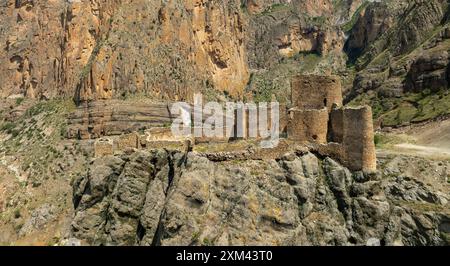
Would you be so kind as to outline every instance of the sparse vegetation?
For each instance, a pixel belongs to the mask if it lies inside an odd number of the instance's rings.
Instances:
[[[376,133],[374,137],[375,144],[377,148],[389,148],[394,145],[402,143],[414,143],[415,141],[413,138],[407,135],[397,134],[380,133]]]
[[[197,231],[198,232],[194,232],[192,235],[191,240],[193,242],[197,242],[200,236],[201,232]]]
[[[49,167],[55,159],[62,156],[62,152],[60,151],[58,146],[63,137],[61,134],[65,131],[67,122],[66,119],[66,114],[75,108],[72,101],[67,101],[53,100],[40,102],[36,104],[27,110],[24,115],[14,122],[5,122],[0,126],[0,130],[12,136],[9,139],[4,141],[0,150],[8,154],[16,156],[20,155],[22,164],[26,170],[30,172],[31,177],[30,182],[33,182],[32,178],[44,178],[48,176]]]
[[[290,8],[289,4],[280,3],[276,3],[264,10],[261,14],[261,15],[265,15],[276,12],[285,11],[289,10]]]
[[[410,93],[401,98],[384,98],[374,95],[370,96],[363,94],[354,99],[349,105],[354,106],[364,104],[372,105],[374,115],[374,119],[380,119],[383,126],[398,126],[407,123],[415,123],[425,121],[450,114],[450,91],[446,88],[433,93],[429,90],[426,90],[420,93]]]
[[[370,2],[368,1],[366,1],[362,3],[355,12],[350,20],[342,26],[342,30],[345,32],[348,32],[353,29],[353,28],[361,14],[363,10],[367,7]]]
[[[19,209],[16,209],[14,212],[14,218],[17,219],[21,217],[21,214]]]
[[[254,73],[251,75],[247,90],[251,91],[253,95],[253,101],[258,102],[266,102],[271,100],[273,94],[280,103],[290,103],[290,80],[293,75],[303,73],[311,73],[317,68],[322,60],[327,60],[316,53],[301,52],[290,58],[285,58],[275,67],[262,72]]]
[[[203,241],[203,246],[212,246],[213,244],[211,240],[207,238],[204,238]]]
[[[21,98],[17,98],[16,101],[16,105],[19,105],[23,103],[25,99],[22,97]]]

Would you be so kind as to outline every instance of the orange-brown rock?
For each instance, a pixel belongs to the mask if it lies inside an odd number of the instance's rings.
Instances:
[[[139,0],[39,1],[10,1],[2,1],[0,13],[0,50],[5,51],[0,54],[0,77],[2,81],[0,93],[1,98],[13,97],[19,95],[34,98],[73,97],[78,101],[118,98],[132,94],[141,93],[157,99],[190,99],[194,91],[216,90],[218,94],[226,92],[234,96],[240,96],[249,78],[244,40],[244,21],[239,11],[239,1],[234,0],[225,5],[215,1],[204,0],[174,1],[164,2]]]
[[[113,100],[103,101],[86,102],[76,108],[78,109],[69,116],[68,138],[93,139],[105,136],[109,136],[120,135],[124,133],[130,133],[134,131],[141,131],[156,127],[163,127],[171,124],[172,118],[167,104],[161,103],[131,102],[127,102]]]

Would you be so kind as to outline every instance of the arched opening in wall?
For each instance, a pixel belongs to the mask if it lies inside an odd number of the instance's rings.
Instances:
[[[328,101],[326,97],[323,102],[324,103],[324,107],[328,107],[327,106]]]
[[[311,137],[315,140],[319,139],[318,138],[318,136],[316,135],[314,135]]]

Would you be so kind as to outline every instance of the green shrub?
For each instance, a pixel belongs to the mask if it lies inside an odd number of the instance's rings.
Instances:
[[[22,104],[25,99],[23,98],[17,98],[16,101],[16,105],[18,105]]]
[[[0,127],[0,131],[6,131],[9,135],[11,131],[16,128],[16,125],[14,123],[10,122],[7,122],[5,123]]]
[[[382,137],[383,139],[382,135],[378,134],[375,134],[374,139],[375,144],[378,148],[379,146],[382,142]]]
[[[17,219],[21,217],[21,214],[19,209],[16,209],[14,212],[14,218]]]

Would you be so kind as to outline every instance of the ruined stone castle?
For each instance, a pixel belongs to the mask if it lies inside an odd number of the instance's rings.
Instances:
[[[280,131],[287,141],[306,146],[324,156],[329,156],[338,160],[352,170],[359,170],[371,172],[376,170],[376,158],[373,129],[372,112],[370,107],[364,106],[355,108],[343,107],[342,87],[339,78],[331,76],[299,75],[292,78],[291,106],[280,105]],[[170,144],[178,143],[183,146],[184,140],[173,137],[169,126],[175,117],[170,113],[169,104],[158,103],[146,104],[142,103],[131,106],[119,101],[97,102],[87,102],[74,113],[70,117],[69,137],[83,139],[98,139],[95,143],[95,152],[96,156],[108,155],[128,148],[157,147],[163,147]],[[226,142],[234,139],[224,137],[224,139],[213,139],[195,138],[193,142]],[[249,116],[248,111],[243,113],[246,133],[238,139],[248,139]]]
[[[316,144],[320,153],[335,157],[352,170],[372,171],[376,170],[376,158],[373,128],[372,111],[370,106],[364,106],[355,108],[343,107],[342,87],[340,81],[337,77],[329,76],[307,76],[301,75],[293,78],[292,83],[292,100],[293,108],[288,110],[288,117],[287,134],[288,138],[300,142]]]

